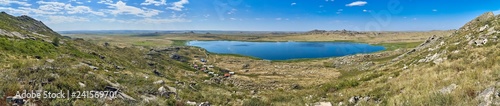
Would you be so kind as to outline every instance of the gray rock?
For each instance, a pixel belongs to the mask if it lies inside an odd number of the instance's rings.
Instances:
[[[314,106],[332,106],[331,102],[317,102],[312,105]]]
[[[196,105],[196,102],[187,101],[186,104],[188,105],[192,105],[192,106]]]
[[[348,103],[354,104],[358,102],[359,98],[358,96],[355,96],[351,97],[348,101],[350,102]]]
[[[153,95],[142,95],[139,97],[143,98],[143,101],[148,102],[152,101],[156,101],[157,99],[157,97]]]
[[[87,86],[83,83],[81,82],[77,83],[79,84],[81,88],[83,88]]]
[[[489,87],[491,88],[488,88],[481,92],[476,98],[478,100],[482,102],[478,105],[481,106],[487,106],[491,105],[492,101],[492,100],[494,96],[493,96],[495,89],[494,87]]]
[[[46,62],[51,63],[52,63],[56,60],[52,59],[47,59]]]
[[[132,101],[136,101],[137,100],[132,97],[122,92],[119,92],[118,94],[118,98],[119,97],[123,99]]]
[[[479,29],[479,32],[481,32],[490,27],[487,25],[484,26]]]
[[[474,44],[476,44],[476,46],[481,46],[487,43],[489,41],[485,38],[481,38],[479,39],[474,41]]]
[[[433,63],[438,64],[442,63],[444,60],[443,58],[437,58],[439,59],[435,59],[433,62]]]
[[[170,92],[176,93],[178,92],[176,92],[177,90],[177,89],[173,87],[167,86],[167,88],[168,88]]]
[[[452,84],[448,86],[443,88],[440,90],[439,91],[440,93],[447,94],[451,93],[453,90],[457,88],[457,85],[456,84]]]
[[[158,80],[158,81],[153,82],[153,84],[162,84],[166,83],[162,80]]]
[[[339,106],[343,106],[345,104],[343,102],[339,102],[338,105]]]
[[[158,92],[162,93],[167,92],[165,88],[166,87],[161,86],[158,90]]]

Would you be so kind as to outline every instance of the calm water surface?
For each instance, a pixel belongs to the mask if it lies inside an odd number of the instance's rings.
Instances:
[[[334,57],[350,55],[361,53],[368,53],[380,51],[386,49],[382,46],[376,46],[362,43],[342,42],[255,42],[233,41],[189,41],[186,45],[200,47],[214,53],[231,54],[236,54],[255,57],[268,60],[287,60],[291,59],[312,58],[317,58]]]

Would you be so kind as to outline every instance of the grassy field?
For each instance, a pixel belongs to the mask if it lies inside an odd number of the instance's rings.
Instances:
[[[399,43],[385,43],[375,44],[373,45],[383,46],[385,47],[385,51],[392,51],[394,50],[404,48],[402,49],[407,48],[414,48],[423,43],[421,42],[403,42]]]

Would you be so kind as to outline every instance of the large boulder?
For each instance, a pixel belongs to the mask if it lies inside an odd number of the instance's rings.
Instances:
[[[480,102],[479,106],[488,106],[492,104],[492,100],[494,96],[495,89],[494,87],[490,87],[486,89],[479,94],[476,98],[476,99],[480,101]]]

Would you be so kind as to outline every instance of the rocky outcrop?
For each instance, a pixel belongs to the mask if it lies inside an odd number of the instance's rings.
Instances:
[[[480,102],[479,106],[490,106],[492,104],[492,100],[494,96],[495,88],[493,87],[489,87],[491,88],[488,88],[481,92],[476,98],[476,99],[480,101]]]
[[[22,34],[18,32],[13,31],[15,32],[11,32],[1,29],[0,30],[0,35],[2,35],[10,37],[14,37],[22,39],[25,39],[29,37],[29,36]]]
[[[416,52],[421,51],[430,47],[433,45],[437,44],[437,42],[441,42],[443,40],[442,37],[439,37],[435,35],[434,35],[430,37],[418,46],[413,49],[412,49],[404,54],[401,55],[397,57],[392,60],[393,62],[397,61],[401,59],[407,55],[412,54]]]
[[[489,20],[490,19],[495,17],[493,13],[491,12],[487,12],[474,19],[466,24],[461,28],[459,29],[462,31],[469,31],[473,29],[476,29],[476,25],[480,24],[481,23]]]
[[[15,17],[4,12],[0,12],[0,21],[5,22],[0,25],[0,35],[15,37],[23,39],[28,38],[34,39],[38,38],[53,37],[62,37],[62,36],[48,27],[42,22],[25,15]],[[48,40],[50,39],[45,39]]]

